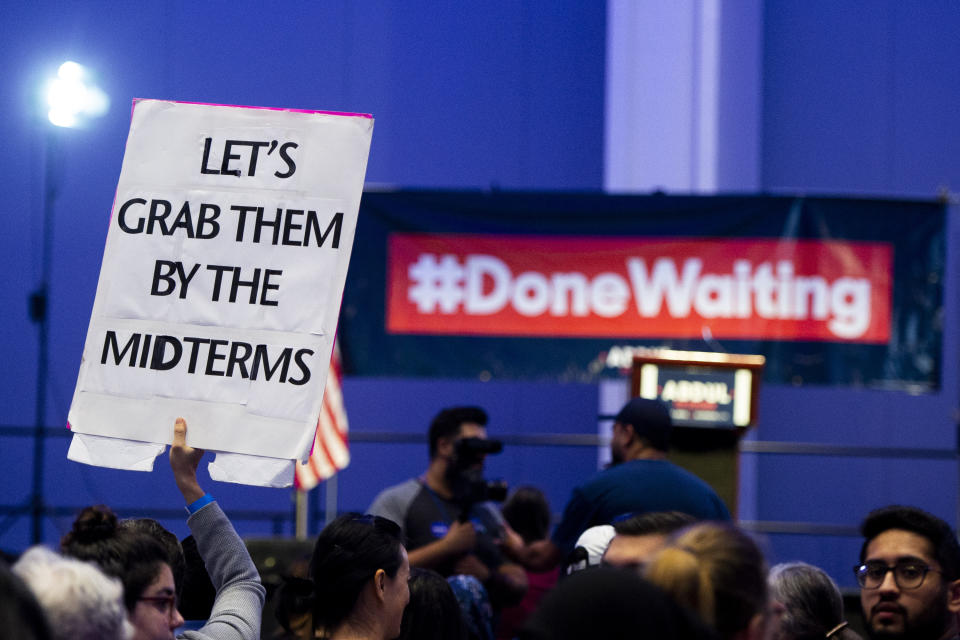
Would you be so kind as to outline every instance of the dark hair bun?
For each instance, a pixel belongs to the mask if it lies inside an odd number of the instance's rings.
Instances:
[[[71,531],[64,538],[64,544],[72,543],[86,545],[114,537],[117,533],[118,527],[118,519],[115,513],[103,504],[84,508],[73,523]]]

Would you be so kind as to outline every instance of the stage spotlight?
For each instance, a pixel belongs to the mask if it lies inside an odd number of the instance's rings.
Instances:
[[[106,94],[91,81],[89,72],[81,65],[72,61],[67,61],[60,66],[56,77],[48,82],[46,94],[49,109],[48,118],[51,123],[60,127],[73,127],[82,126],[86,120],[103,115],[109,107],[109,100]]]

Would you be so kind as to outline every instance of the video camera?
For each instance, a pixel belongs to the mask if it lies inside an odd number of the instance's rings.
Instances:
[[[502,502],[507,498],[508,484],[503,480],[487,481],[483,476],[482,463],[485,456],[499,454],[503,449],[503,442],[496,440],[471,437],[459,439],[455,444],[452,476],[455,500],[463,506],[463,513],[467,513],[474,503],[488,501]]]

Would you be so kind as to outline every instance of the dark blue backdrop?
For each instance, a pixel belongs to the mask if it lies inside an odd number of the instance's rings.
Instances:
[[[64,424],[92,301],[128,123],[130,100],[142,97],[369,112],[377,116],[368,175],[369,182],[435,188],[599,189],[602,185],[606,3],[554,0],[436,2],[373,0],[366,2],[92,2],[4,3],[0,11],[0,168],[0,187],[3,323],[0,423],[15,430],[33,424],[37,334],[27,315],[26,298],[39,281],[44,138],[34,99],[40,78],[68,57],[96,68],[114,104],[109,114],[86,131],[62,131],[50,314],[52,362],[47,413],[51,427]],[[893,0],[836,3],[829,0],[756,0],[762,7],[760,122],[744,122],[744,129],[759,128],[762,191],[928,198],[960,181],[960,129],[954,122],[960,95],[960,5],[950,0],[908,4]],[[766,386],[761,395],[761,420],[752,439],[955,450],[958,397],[958,210],[949,211],[941,391],[927,395],[845,388]],[[955,523],[957,507],[956,460],[746,454],[742,461],[741,517],[752,522],[800,522],[851,528],[869,508],[894,501],[916,503]],[[354,430],[421,432],[437,407],[465,401],[487,404],[497,431],[595,432],[598,389],[574,384],[347,379],[344,391]],[[45,489],[50,503],[66,507],[103,500],[125,510],[171,508],[169,523],[183,533],[179,500],[162,458],[153,474],[121,473],[65,462],[66,439],[49,441]],[[597,464],[594,449],[515,447],[491,462],[491,474],[544,486],[557,510],[573,485]],[[356,442],[353,465],[339,478],[340,508],[364,508],[379,488],[422,469],[426,455],[417,444],[392,448]],[[823,565],[847,587],[856,537],[769,534],[771,560],[803,559]],[[219,485],[214,488],[246,534],[270,533],[274,524],[247,517],[263,512],[292,513],[290,494],[284,491]],[[33,455],[27,438],[3,437],[0,441],[0,492],[6,505],[28,500]],[[29,520],[0,517],[0,548],[21,550],[29,541]],[[46,521],[47,541],[54,541],[71,517],[66,513]],[[757,35],[727,33],[725,43]],[[289,534],[286,517],[278,527]]]
[[[0,299],[5,309],[1,382],[0,503],[8,507],[28,504],[33,464],[29,425],[34,421],[38,332],[27,316],[27,298],[40,281],[46,124],[38,102],[41,80],[67,58],[94,68],[113,105],[108,114],[85,130],[56,130],[53,183],[57,188],[53,232],[47,425],[64,426],[95,291],[110,209],[122,158],[132,100],[137,97],[372,113],[376,119],[367,183],[484,188],[598,189],[602,183],[602,161],[605,12],[604,3],[533,1],[520,3],[396,1],[348,2],[133,2],[95,0],[88,3],[5,3],[0,11],[0,103],[4,116],[0,121],[0,204],[5,229],[0,238],[6,273],[0,280]],[[170,523],[183,532],[178,499],[163,458],[154,474],[122,473],[66,462],[66,438],[50,439],[45,458],[45,500],[64,513],[45,523],[47,541],[55,541],[68,525],[75,506],[103,501],[122,509],[172,509]],[[448,384],[404,387],[402,381],[346,380],[345,393],[354,429],[422,431],[438,407],[455,402],[486,402],[496,423],[514,423],[518,406],[544,394],[503,384],[496,393]],[[423,465],[420,448],[405,457],[373,444],[355,445],[354,464],[341,481],[343,508],[365,509],[375,490]],[[223,485],[215,488],[231,511],[278,512],[283,531],[290,534],[290,492]],[[595,389],[577,388],[555,413],[534,402],[535,413],[563,421],[548,430],[595,429]],[[0,549],[21,549],[30,541],[30,519],[0,513]],[[274,532],[274,521],[242,521],[239,528],[245,534]],[[582,476],[596,461],[591,450],[580,467]],[[392,411],[391,405],[412,403],[418,410]],[[563,484],[552,490],[555,502],[563,501]],[[524,465],[511,453],[513,476]]]

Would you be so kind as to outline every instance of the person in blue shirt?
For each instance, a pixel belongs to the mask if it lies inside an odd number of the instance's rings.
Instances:
[[[592,526],[606,524],[641,513],[675,511],[688,514],[699,520],[730,521],[729,511],[714,490],[703,480],[667,460],[672,421],[666,405],[656,400],[633,398],[616,415],[611,440],[612,465],[596,474],[574,489],[551,539],[525,544],[522,539],[508,528],[502,544],[507,554],[531,570],[543,571],[557,565],[571,553],[580,534]]]

